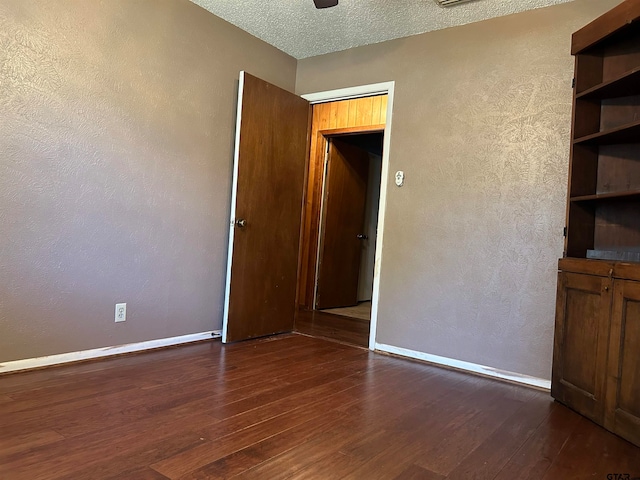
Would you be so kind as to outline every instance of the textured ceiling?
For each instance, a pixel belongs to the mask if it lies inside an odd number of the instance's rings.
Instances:
[[[340,0],[338,7],[316,10],[312,0],[190,0],[209,11],[298,59],[408,36],[542,7],[566,2],[572,0],[477,0],[445,8],[440,7],[432,0]]]

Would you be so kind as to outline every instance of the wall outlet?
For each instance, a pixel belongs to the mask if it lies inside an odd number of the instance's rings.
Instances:
[[[126,303],[117,303],[115,306],[115,322],[125,322],[126,320]]]

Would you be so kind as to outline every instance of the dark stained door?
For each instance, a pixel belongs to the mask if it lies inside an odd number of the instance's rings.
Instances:
[[[362,248],[362,240],[358,236],[364,233],[364,224],[369,165],[369,154],[363,149],[336,138],[332,138],[329,143],[329,151],[323,205],[323,214],[316,302],[317,309],[351,306],[357,304],[358,286]]]
[[[307,138],[310,119],[310,105],[306,100],[248,74],[241,72],[239,101],[231,219],[230,245],[223,329],[223,342],[231,342],[293,330],[303,193],[307,162]]]

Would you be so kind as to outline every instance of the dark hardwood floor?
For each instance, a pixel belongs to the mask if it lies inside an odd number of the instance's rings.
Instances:
[[[608,474],[628,473],[630,479],[640,475],[640,450],[553,401],[547,393],[370,352],[334,342],[293,334],[225,346],[215,341],[93,362],[0,377],[0,479],[212,479],[216,478],[263,479],[497,479],[502,480],[609,479]]]
[[[372,301],[360,301],[357,305],[348,307],[333,308],[321,310],[324,313],[336,314],[339,315],[364,320],[370,322],[371,318],[372,310]]]
[[[295,331],[301,333],[315,337],[320,337],[362,347],[368,347],[369,342],[370,322],[369,320],[327,313],[321,311],[299,310],[295,323]]]

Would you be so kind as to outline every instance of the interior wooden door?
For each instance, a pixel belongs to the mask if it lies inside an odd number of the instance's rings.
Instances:
[[[640,447],[640,282],[620,280],[616,280],[615,284],[610,339],[607,384],[607,404],[605,426],[609,429],[632,442]]]
[[[243,340],[293,330],[294,320],[301,219],[308,150],[308,132],[310,121],[310,105],[306,100],[241,71],[238,106],[228,265],[223,326],[223,342]]]
[[[607,277],[560,272],[558,279],[558,295],[557,302],[552,384],[552,396],[562,403],[600,424],[604,421],[606,375],[610,311],[611,305],[611,280]]]
[[[362,244],[362,239],[358,237],[363,234],[369,166],[369,155],[365,150],[334,137],[329,141],[329,151],[324,190],[322,228],[317,282],[316,309],[352,306],[357,304],[358,286]]]

